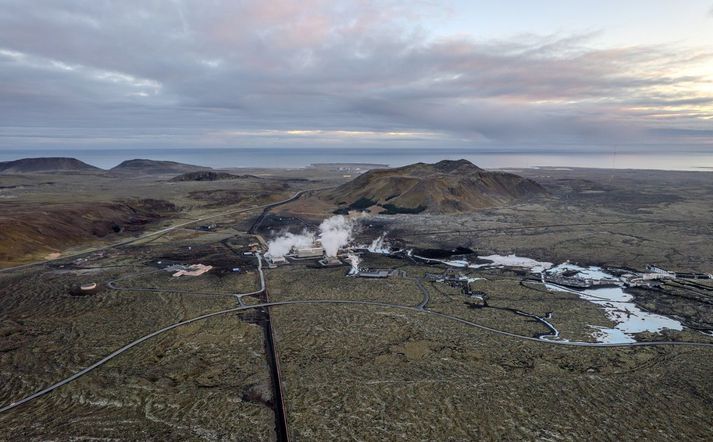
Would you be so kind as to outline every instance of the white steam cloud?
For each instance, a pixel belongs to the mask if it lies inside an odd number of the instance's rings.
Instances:
[[[288,232],[273,239],[268,243],[268,252],[265,254],[274,257],[282,257],[286,255],[294,248],[300,248],[313,247],[315,240],[315,236],[312,232],[304,231],[300,234],[296,235]]]
[[[327,257],[336,257],[339,249],[349,244],[353,237],[353,232],[355,225],[354,219],[341,215],[337,215],[326,219],[320,224],[318,238],[313,232],[304,231],[300,234],[284,233],[268,242],[268,251],[265,256],[278,257],[283,257],[289,253],[294,248],[304,248],[315,247],[316,240],[319,239]]]
[[[373,240],[371,244],[367,248],[369,252],[373,253],[384,254],[391,254],[391,249],[386,240],[386,231],[377,238]]]
[[[351,275],[355,275],[359,274],[360,270],[359,265],[361,261],[360,257],[354,253],[350,252],[349,254],[348,252],[348,259],[351,265],[351,268],[348,274]]]
[[[352,239],[354,224],[353,220],[342,215],[336,215],[323,221],[319,226],[320,232],[319,238],[325,251],[325,255],[329,257],[336,257],[338,252],[339,248],[343,247],[349,243]]]

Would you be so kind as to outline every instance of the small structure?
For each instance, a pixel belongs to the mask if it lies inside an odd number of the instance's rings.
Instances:
[[[661,268],[655,265],[647,265],[647,270],[652,273],[654,273],[660,275],[657,279],[676,279],[676,274],[675,272],[671,272]]]
[[[266,255],[265,258],[268,264],[269,269],[270,268],[275,268],[279,265],[283,264],[287,264],[287,259],[283,256],[278,256]]]
[[[319,261],[319,264],[324,267],[334,267],[343,265],[343,263],[336,257],[325,257]]]
[[[462,275],[453,272],[448,271],[439,274],[433,273],[426,273],[424,277],[427,281],[444,283],[454,288],[459,288],[465,295],[469,290],[469,282],[468,278]]]
[[[640,276],[641,279],[645,281],[654,280],[659,280],[670,279],[672,278],[668,275],[663,273],[653,272],[651,273],[642,273]]]
[[[357,277],[366,278],[387,278],[393,274],[393,270],[387,269],[361,269],[356,275]]]
[[[452,269],[448,269],[442,273],[425,273],[424,278],[426,281],[443,283],[455,289],[459,289],[462,295],[481,301],[485,306],[487,303],[488,295],[484,292],[470,289],[470,283],[481,278],[470,279],[462,274],[456,272]]]
[[[464,295],[472,299],[473,303],[471,304],[473,307],[482,306],[488,306],[487,300],[489,299],[489,295],[487,293],[480,291],[472,291],[468,290]]]
[[[647,275],[653,275],[651,274],[627,273],[620,276],[621,280],[626,286],[631,287],[642,287],[646,288],[661,287],[660,278],[655,278],[647,277]]]
[[[73,296],[81,296],[92,295],[97,293],[97,284],[93,282],[89,283],[85,283],[78,286],[74,286],[71,288],[69,293]]]
[[[324,249],[321,247],[308,247],[306,248],[301,248],[295,249],[295,253],[298,258],[318,258],[324,256]]]
[[[444,280],[444,275],[441,273],[431,273],[427,272],[424,276],[425,280],[433,282],[440,282]]]

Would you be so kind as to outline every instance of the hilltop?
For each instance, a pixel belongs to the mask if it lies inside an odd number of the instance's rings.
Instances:
[[[75,158],[57,157],[42,157],[40,158],[26,158],[12,161],[0,162],[0,173],[25,173],[42,172],[65,171],[100,171],[101,169],[83,162]]]
[[[207,167],[193,165],[170,161],[163,161],[144,159],[133,159],[124,161],[110,170],[111,172],[120,173],[143,174],[179,174],[200,171],[211,170]]]
[[[381,213],[417,213],[425,211],[435,213],[465,212],[486,207],[490,207],[545,194],[544,188],[534,181],[511,173],[484,170],[466,160],[445,160],[434,164],[418,163],[397,168],[371,170],[329,192],[322,194],[325,198],[339,206],[338,211],[361,210],[374,206],[378,206],[384,209]]]
[[[202,171],[190,172],[176,176],[168,181],[172,182],[201,181],[211,181],[228,180],[242,178],[242,176],[240,176],[224,172],[217,172],[209,170]]]

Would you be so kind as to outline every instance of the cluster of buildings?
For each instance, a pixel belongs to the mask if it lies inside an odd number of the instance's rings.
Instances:
[[[604,286],[619,285],[621,279],[603,278],[599,279],[593,278],[583,278],[576,275],[570,276],[563,274],[551,274],[543,273],[543,281],[545,282],[552,283],[568,287],[579,288],[601,287]]]
[[[265,257],[269,267],[273,268],[279,265],[286,264],[288,263],[287,256],[289,256],[294,259],[313,259],[322,258],[324,255],[324,248],[320,246],[313,246],[315,247],[294,248],[291,250],[289,255],[282,256],[275,256],[268,254]]]
[[[319,259],[319,264],[325,267],[341,266],[343,263],[339,258],[335,257],[326,256],[324,248],[319,245],[312,245],[314,246],[307,247],[293,248],[288,255],[280,256],[275,256],[268,254],[265,257],[269,268],[273,268],[288,263],[288,258],[296,260],[310,260]]]
[[[488,297],[487,293],[481,291],[473,290],[470,285],[471,280],[461,274],[457,274],[450,269],[448,269],[443,273],[426,273],[424,277],[427,281],[430,281],[444,283],[451,287],[459,289],[462,295],[471,298],[476,301],[478,301],[483,305],[487,306],[487,301]]]
[[[713,274],[706,273],[686,272],[674,272],[668,271],[653,265],[648,265],[647,268],[648,271],[655,275],[660,275],[659,279],[675,279],[679,278],[684,279],[713,279]]]
[[[295,248],[287,255],[283,256],[276,256],[266,255],[265,257],[269,268],[275,268],[280,265],[289,264],[288,258],[292,260],[317,260],[318,264],[323,267],[337,267],[345,264],[339,257],[326,256],[322,247],[316,246],[317,247]],[[381,268],[359,268],[357,272],[356,269],[350,276],[373,279],[382,279],[394,276],[398,273],[398,270]]]
[[[628,286],[635,287],[656,285],[658,282],[666,280],[687,279],[713,279],[713,274],[689,272],[675,272],[669,271],[654,265],[647,265],[646,272],[629,272],[623,273],[620,277],[622,282],[623,282]]]
[[[583,289],[594,287],[611,286],[642,287],[649,287],[660,286],[663,281],[681,279],[713,279],[713,275],[705,273],[681,272],[675,272],[669,271],[655,265],[647,265],[645,271],[637,271],[632,269],[608,268],[607,272],[598,277],[588,277],[576,272],[551,273],[542,273],[542,281],[572,288]]]

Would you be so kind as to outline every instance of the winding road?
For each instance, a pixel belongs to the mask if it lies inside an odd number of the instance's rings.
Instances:
[[[206,314],[169,325],[132,341],[89,366],[58,382],[23,398],[1,407],[0,413],[4,413],[52,392],[57,389],[74,381],[102,366],[111,360],[150,339],[182,326],[219,316],[248,310],[289,305],[295,306],[326,305],[359,305],[402,310],[457,322],[464,325],[506,337],[547,345],[574,347],[605,348],[630,347],[680,346],[713,349],[713,343],[680,341],[662,341],[623,343],[598,343],[543,339],[535,337],[520,335],[486,326],[457,316],[430,310],[427,306],[430,299],[428,291],[419,279],[415,278],[417,286],[423,296],[422,301],[417,306],[375,301],[358,300],[326,299],[282,301],[266,302],[244,306],[240,297],[259,294],[265,292],[266,284],[261,255],[257,254],[260,289],[249,293],[231,294],[240,300],[239,306]],[[282,201],[246,209],[240,209],[209,216],[183,223],[116,244],[75,255],[77,256],[127,244],[156,235],[160,235],[184,226],[231,214],[263,209],[261,216],[252,226],[256,227],[270,208],[296,200],[307,191],[300,191],[290,198]],[[116,290],[159,291],[176,291],[172,290],[129,288],[117,287],[114,280],[108,283],[109,287]],[[50,261],[34,263],[0,270],[2,272],[45,263]],[[525,314],[545,323],[543,318]],[[556,329],[549,323],[549,328],[557,333]]]
[[[174,225],[157,231],[146,233],[137,237],[124,240],[119,242],[85,251],[58,257],[59,258],[44,260],[0,269],[0,273],[18,270],[70,258],[77,258],[92,253],[128,245],[149,238],[162,235],[186,226],[225,216],[253,211],[262,209],[263,213],[271,208],[291,202],[297,199],[302,195],[307,192],[321,189],[309,189],[300,191],[296,193],[290,198],[276,202],[247,208],[236,209],[195,219]]]
[[[353,300],[302,300],[280,301],[240,306],[203,315],[173,324],[160,329],[135,340],[118,349],[102,359],[69,377],[31,395],[0,408],[0,413],[5,412],[45,395],[83,376],[136,346],[152,338],[181,326],[218,316],[253,309],[291,305],[361,305],[404,310],[433,316],[446,319],[503,336],[548,345],[575,347],[606,348],[633,347],[676,346],[697,347],[713,349],[713,343],[692,342],[684,341],[663,341],[624,343],[597,343],[550,340],[521,335],[482,325],[466,319],[451,315],[434,311],[417,306],[405,305],[375,301]],[[260,268],[261,280],[264,288],[264,277],[261,265]]]

